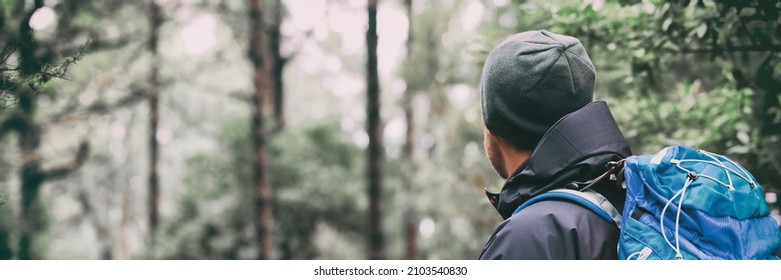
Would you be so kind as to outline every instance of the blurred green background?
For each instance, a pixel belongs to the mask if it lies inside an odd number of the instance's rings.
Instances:
[[[475,259],[501,218],[484,198],[483,188],[498,192],[503,182],[491,168],[483,151],[479,83],[482,63],[491,48],[513,33],[542,28],[580,38],[598,71],[595,99],[606,100],[636,154],[651,153],[667,145],[683,144],[724,154],[746,166],[764,187],[775,218],[780,219],[777,193],[781,191],[781,9],[780,1],[654,0],[466,0],[462,1],[378,0],[376,23],[371,25],[367,0],[264,0],[254,9],[250,0],[146,0],[142,1],[0,0],[0,103],[0,259],[250,259],[262,257],[277,259]],[[367,31],[376,28],[379,89],[379,134],[367,134]],[[368,146],[380,139],[381,191],[377,200],[368,199]],[[259,201],[256,156],[259,143],[265,143],[269,197]],[[252,134],[261,112],[264,135]],[[274,82],[254,84],[258,72]],[[270,206],[271,216],[263,217],[260,205]],[[252,104],[263,95],[262,111]],[[262,29],[263,43],[255,43]]]

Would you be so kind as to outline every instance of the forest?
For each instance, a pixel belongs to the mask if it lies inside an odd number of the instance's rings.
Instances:
[[[547,30],[579,38],[598,72],[594,99],[606,101],[635,154],[648,154],[670,145],[686,145],[729,156],[747,168],[763,187],[771,213],[781,224],[781,50],[781,0],[449,0],[439,1],[403,0],[0,0],[0,259],[393,259],[450,260],[475,259],[502,218],[485,198],[484,189],[498,193],[504,182],[491,167],[483,146],[480,80],[483,63],[493,47],[512,34],[529,30]]]

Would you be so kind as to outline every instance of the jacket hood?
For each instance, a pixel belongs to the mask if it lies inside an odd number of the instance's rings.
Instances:
[[[492,193],[485,191],[488,198],[504,219],[508,219],[519,205],[535,196],[553,189],[562,188],[567,184],[573,182],[583,182],[598,176],[606,171],[608,162],[622,159],[631,155],[631,149],[619,129],[613,117],[604,101],[597,101],[588,104],[582,108],[563,117],[550,128],[533,151],[529,160],[515,171],[505,183],[500,193]]]

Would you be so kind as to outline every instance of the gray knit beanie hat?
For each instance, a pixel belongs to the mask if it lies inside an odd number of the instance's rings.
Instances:
[[[484,65],[481,80],[481,93],[483,120],[487,128],[492,132],[510,141],[519,147],[533,150],[549,128],[564,116],[581,108],[592,101],[596,75],[595,69],[585,50],[578,39],[543,30],[524,32],[511,36],[491,51]]]

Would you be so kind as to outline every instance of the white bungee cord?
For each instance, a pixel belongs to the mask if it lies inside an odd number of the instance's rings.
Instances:
[[[671,197],[662,209],[660,220],[660,228],[664,239],[668,246],[674,250],[676,254],[676,259],[680,260],[684,258],[680,249],[680,237],[679,233],[680,221],[680,213],[681,213],[686,191],[692,182],[699,177],[703,177],[711,180],[731,190],[735,190],[732,178],[730,173],[732,173],[749,183],[752,188],[756,188],[756,183],[751,179],[744,169],[728,158],[725,158],[728,162],[737,167],[742,172],[738,172],[727,166],[712,154],[704,151],[699,151],[714,160],[713,161],[701,160],[670,160],[676,167],[687,173],[687,178],[682,188]],[[727,175],[728,183],[725,183],[709,175],[697,173],[680,165],[685,162],[691,162],[704,163],[714,165],[723,169]],[[678,207],[676,215],[675,226],[675,246],[668,238],[664,226],[664,220],[665,212],[679,195]],[[636,252],[630,255],[628,259],[637,254],[642,252]]]
[[[676,253],[676,259],[683,259],[682,254],[680,250],[680,238],[679,233],[680,215],[684,197],[685,195],[685,191],[693,180],[691,174],[696,174],[692,172],[688,175],[683,187],[674,195],[668,201],[663,208],[660,217],[660,229],[662,233],[663,237],[666,242]],[[664,223],[665,212],[671,204],[680,194],[680,197],[676,216],[675,229],[675,245],[672,244],[666,234]]]

